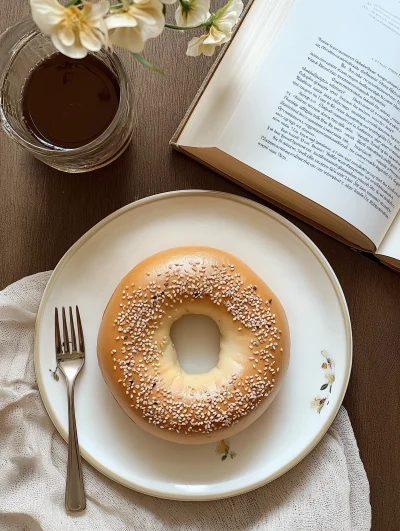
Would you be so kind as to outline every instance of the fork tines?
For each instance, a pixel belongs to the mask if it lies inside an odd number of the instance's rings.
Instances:
[[[81,320],[78,306],[76,306],[76,314],[77,332],[79,347],[77,346],[75,327],[72,307],[69,307],[69,324],[70,332],[68,329],[65,307],[62,307],[62,317],[63,339],[61,341],[61,337],[59,321],[59,315],[58,308],[55,308],[55,344],[56,354],[61,356],[72,353],[79,353],[84,354],[85,348],[83,332]],[[71,342],[69,338],[69,332],[71,336]]]

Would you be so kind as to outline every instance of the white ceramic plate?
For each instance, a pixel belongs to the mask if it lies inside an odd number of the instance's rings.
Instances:
[[[42,399],[55,426],[63,437],[67,438],[67,402],[63,376],[57,382],[48,370],[55,368],[54,339],[54,306],[78,304],[82,315],[87,351],[86,364],[76,384],[76,410],[79,439],[83,457],[102,473],[126,486],[151,495],[180,500],[210,500],[241,494],[271,481],[289,470],[308,454],[329,428],[343,399],[350,375],[352,355],[351,327],[345,299],[337,279],[323,255],[304,234],[284,218],[257,203],[234,196],[211,192],[188,191],[167,193],[145,199],[124,207],[95,226],[70,249],[55,269],[44,294],[38,314],[35,339],[35,368]],[[105,384],[97,364],[96,338],[104,309],[119,280],[142,259],[161,250],[182,245],[204,245],[222,249],[239,257],[267,282],[283,304],[289,321],[292,342],[290,367],[282,388],[275,401],[259,420],[228,442],[236,457],[223,460],[216,452],[216,445],[190,446],[169,443],[140,431],[118,406]],[[332,361],[332,370],[321,366],[330,363],[320,353],[324,350]],[[329,386],[322,390],[332,373],[335,377],[331,390]],[[319,409],[310,406],[315,397],[320,397]]]

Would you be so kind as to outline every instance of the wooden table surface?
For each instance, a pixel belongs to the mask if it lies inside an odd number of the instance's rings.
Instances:
[[[24,276],[54,268],[61,257],[76,240],[101,219],[130,202],[160,192],[183,189],[208,189],[228,192],[260,200],[183,155],[171,151],[168,143],[212,63],[210,58],[186,58],[185,53],[188,35],[167,30],[162,37],[146,46],[146,57],[166,72],[165,78],[146,70],[127,56],[123,56],[134,87],[135,125],[134,141],[123,156],[109,167],[90,174],[74,175],[63,174],[45,166],[20,149],[1,132],[0,137],[0,289]],[[354,339],[354,358],[352,375],[344,403],[349,413],[370,483],[374,531],[394,531],[400,529],[400,305],[400,275],[357,254],[345,246],[303,223],[284,214],[307,234],[323,252],[336,272],[346,296],[352,320]],[[27,0],[14,0],[3,5],[0,32],[28,13]]]

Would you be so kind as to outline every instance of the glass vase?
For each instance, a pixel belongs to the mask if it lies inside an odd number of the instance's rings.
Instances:
[[[26,19],[7,30],[0,36],[0,121],[5,132],[18,144],[44,163],[61,171],[70,173],[87,172],[103,167],[118,158],[128,146],[132,138],[133,130],[133,116],[131,86],[124,68],[116,54],[105,50],[96,53],[96,57],[100,60],[113,72],[120,86],[120,97],[118,109],[113,120],[104,132],[94,140],[87,144],[78,148],[68,149],[47,146],[41,143],[31,133],[24,120],[22,110],[22,93],[25,82],[34,68],[45,59],[58,52],[53,45],[49,37],[40,32],[31,19]]]

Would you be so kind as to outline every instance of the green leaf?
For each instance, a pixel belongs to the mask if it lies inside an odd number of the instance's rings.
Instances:
[[[144,66],[149,69],[162,75],[164,75],[164,74],[161,70],[154,66],[150,63],[141,55],[137,53],[133,53],[132,51],[132,54],[135,58],[137,60]]]
[[[58,367],[56,367],[56,369],[54,371],[50,369],[48,370],[52,373],[51,374],[55,381],[59,381],[59,377],[57,373],[58,369]]]
[[[321,386],[320,390],[325,390],[328,386],[330,384],[325,384]]]
[[[82,4],[81,0],[72,0],[66,4],[65,7],[70,7],[76,5],[80,5]]]

